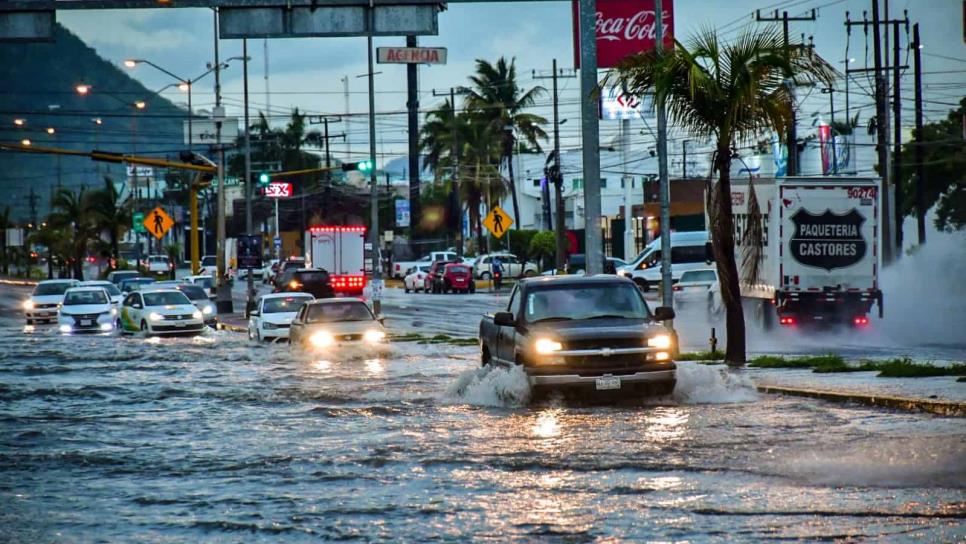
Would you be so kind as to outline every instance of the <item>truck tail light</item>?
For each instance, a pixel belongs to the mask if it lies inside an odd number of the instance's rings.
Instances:
[[[678,292],[683,291],[683,287],[679,285],[674,285],[672,288],[673,291]]]
[[[853,319],[853,324],[857,326],[865,326],[869,324],[869,319],[865,316],[858,316]]]
[[[796,325],[797,321],[795,317],[789,316],[782,316],[779,320],[780,325],[792,326]]]
[[[358,275],[337,275],[330,277],[330,286],[336,291],[358,291],[364,288],[366,284],[366,280],[365,276]]]

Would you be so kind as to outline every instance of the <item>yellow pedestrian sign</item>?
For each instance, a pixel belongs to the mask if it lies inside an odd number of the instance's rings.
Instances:
[[[484,220],[483,224],[492,234],[498,238],[501,238],[513,223],[513,220],[498,206],[494,206]]]
[[[159,240],[163,238],[168,231],[174,224],[173,219],[159,206],[145,216],[143,224],[146,230],[153,235]]]

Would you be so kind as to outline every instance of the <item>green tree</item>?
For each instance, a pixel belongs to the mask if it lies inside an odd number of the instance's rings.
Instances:
[[[92,217],[89,194],[83,189],[75,192],[67,188],[60,188],[54,195],[51,202],[52,212],[47,220],[56,228],[69,229],[70,234],[65,242],[69,248],[67,254],[74,279],[83,280],[83,264],[89,242],[96,237],[97,232]]]
[[[541,231],[536,233],[530,241],[529,250],[529,254],[532,258],[541,260],[541,268],[545,268],[546,259],[554,256],[556,251],[556,239],[554,231]]]
[[[935,226],[941,230],[958,230],[966,227],[966,143],[962,134],[963,118],[966,113],[966,98],[962,98],[958,108],[950,112],[946,119],[933,123],[923,124],[923,203],[926,211],[936,206]],[[902,147],[902,159],[903,211],[905,215],[917,215],[915,196],[916,182],[916,144],[913,140]]]
[[[513,206],[514,220],[517,225],[521,225],[512,158],[517,138],[514,134],[519,134],[521,142],[534,152],[540,153],[539,140],[547,140],[547,135],[542,126],[548,122],[544,117],[526,112],[546,90],[541,85],[526,89],[520,87],[515,70],[515,58],[508,61],[501,56],[494,65],[483,59],[476,60],[476,74],[469,78],[473,85],[471,88],[461,88],[460,92],[466,95],[468,108],[478,114],[481,121],[486,123],[486,129],[500,139],[501,143],[502,162],[508,167],[508,183]]]
[[[119,242],[123,235],[132,223],[132,217],[130,196],[122,198],[117,190],[113,181],[110,177],[104,176],[104,186],[100,189],[91,192],[87,197],[90,215],[94,223],[96,230],[100,233],[106,232],[109,240],[109,251],[111,259],[117,264],[120,254]]]
[[[719,176],[708,196],[712,243],[727,320],[727,345],[725,359],[730,364],[744,364],[746,360],[745,325],[740,296],[740,283],[735,256],[734,221],[731,202],[730,169],[735,147],[771,130],[783,135],[791,117],[791,97],[786,83],[790,79],[802,83],[820,81],[828,86],[835,74],[828,64],[809,49],[798,45],[785,46],[782,35],[774,30],[745,32],[731,42],[722,43],[713,29],[700,32],[685,45],[677,41],[674,48],[662,52],[652,51],[631,56],[622,61],[603,84],[621,87],[638,96],[654,92],[656,102],[665,104],[669,120],[694,137],[709,138],[716,142],[713,167]],[[761,240],[748,240],[749,245],[760,246]]]

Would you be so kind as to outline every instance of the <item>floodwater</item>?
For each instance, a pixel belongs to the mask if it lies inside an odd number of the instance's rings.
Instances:
[[[709,366],[681,364],[678,387],[672,398],[610,406],[578,405],[557,399],[531,405],[524,377],[517,371],[479,369],[473,347],[399,344],[390,358],[345,360],[290,352],[288,346],[255,346],[239,334],[220,332],[193,339],[64,338],[44,328],[25,334],[20,320],[2,319],[0,329],[0,540],[19,542],[71,541],[205,542],[355,540],[442,541],[743,541],[821,539],[951,542],[966,539],[966,429],[960,420],[828,404],[816,400],[758,396],[748,376]]]

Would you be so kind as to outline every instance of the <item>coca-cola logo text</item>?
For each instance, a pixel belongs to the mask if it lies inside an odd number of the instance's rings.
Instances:
[[[595,28],[598,40],[614,41],[627,40],[656,40],[655,14],[653,10],[642,10],[628,17],[617,16],[608,18],[600,11],[596,12]],[[663,28],[664,33],[668,34],[670,30],[669,26],[670,14],[664,13],[665,22]]]

